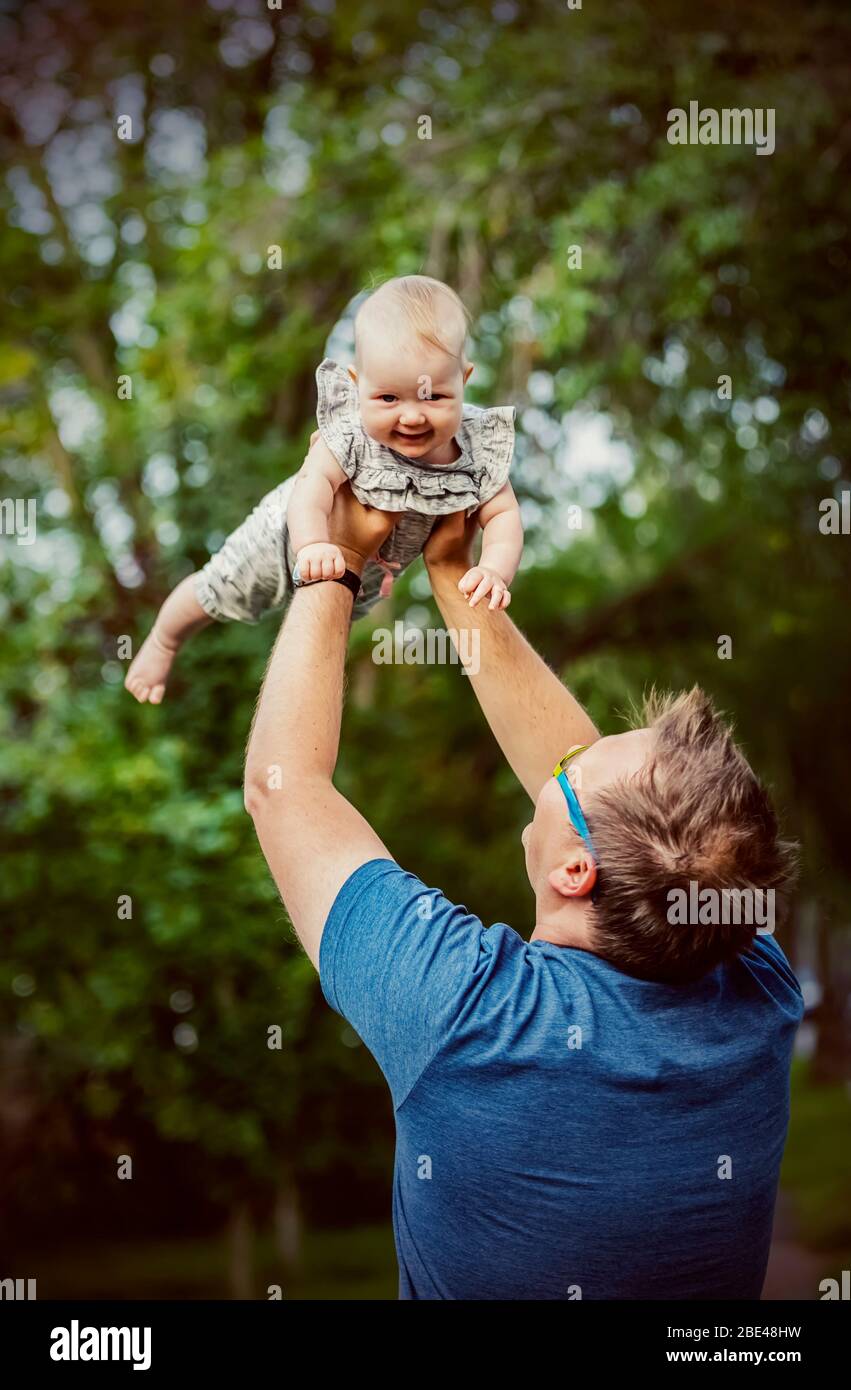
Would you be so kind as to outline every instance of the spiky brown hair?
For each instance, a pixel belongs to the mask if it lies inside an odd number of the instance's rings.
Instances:
[[[691,982],[748,947],[755,936],[755,925],[744,922],[675,924],[669,920],[670,892],[678,888],[688,893],[690,883],[717,890],[774,889],[775,919],[782,916],[796,875],[797,845],[779,838],[777,821],[768,794],[734,741],[732,729],[702,690],[698,687],[677,696],[652,693],[644,700],[639,723],[653,731],[653,752],[638,775],[613,783],[588,797],[587,818],[599,864],[599,889],[593,909],[594,950],[626,972],[647,979],[677,983]]]

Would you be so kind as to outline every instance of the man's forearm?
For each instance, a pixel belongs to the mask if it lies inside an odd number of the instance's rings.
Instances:
[[[463,566],[439,565],[430,570],[433,592],[448,630],[459,632],[466,630],[477,633],[476,671],[470,670],[470,679],[483,712],[505,756],[529,796],[535,800],[558,759],[573,745],[591,743],[600,735],[583,708],[521,634],[504,611],[492,611],[481,605],[472,610],[456,585],[465,571]]]
[[[319,778],[330,782],[338,757],[345,659],[353,602],[349,589],[335,582],[319,582],[296,590],[268,666],[249,741],[245,772],[246,796],[273,787],[293,786],[297,795],[313,779]]]
[[[327,916],[345,881],[368,860],[392,858],[386,846],[362,815],[335,789],[332,779],[339,748],[346,649],[354,607],[350,589],[329,579],[297,588],[270,660],[247,749],[245,777],[245,805],[252,817],[261,848],[294,927],[312,964],[319,970],[320,945]],[[330,540],[340,548],[348,568],[358,575],[392,529],[395,520],[387,514],[362,507],[347,488],[340,488],[330,520]]]

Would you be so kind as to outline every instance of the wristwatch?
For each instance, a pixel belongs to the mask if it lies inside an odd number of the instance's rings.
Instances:
[[[361,577],[354,571],[347,568],[342,577],[334,576],[331,581],[321,580],[302,581],[299,572],[297,561],[292,569],[292,578],[294,587],[308,587],[315,583],[328,582],[336,582],[348,588],[356,601],[359,596],[362,585]]]
[[[350,590],[355,600],[357,600],[361,591],[362,585],[361,577],[357,573],[352,570],[347,568],[342,577],[335,577],[333,581],[343,585]]]

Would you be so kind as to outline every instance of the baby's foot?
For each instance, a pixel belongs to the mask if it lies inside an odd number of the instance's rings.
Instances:
[[[167,682],[177,651],[166,646],[153,629],[143,644],[130,666],[125,681],[125,687],[140,703],[149,702],[153,704],[161,704],[165,691]]]

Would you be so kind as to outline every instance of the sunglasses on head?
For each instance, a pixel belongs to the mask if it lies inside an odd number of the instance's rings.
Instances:
[[[593,856],[596,864],[597,860],[587,823],[575,791],[570,782],[566,768],[571,759],[587,749],[591,745],[582,745],[573,749],[556,765],[553,774],[561,787],[566,800],[571,823]],[[591,892],[590,899],[593,905],[598,901],[601,885],[598,877]]]
[[[574,827],[593,854],[593,849],[587,824],[576,793],[570,782],[567,772],[567,766],[571,759],[587,749],[588,745],[581,745],[571,750],[556,766],[552,775],[557,779],[566,799],[570,819]]]

